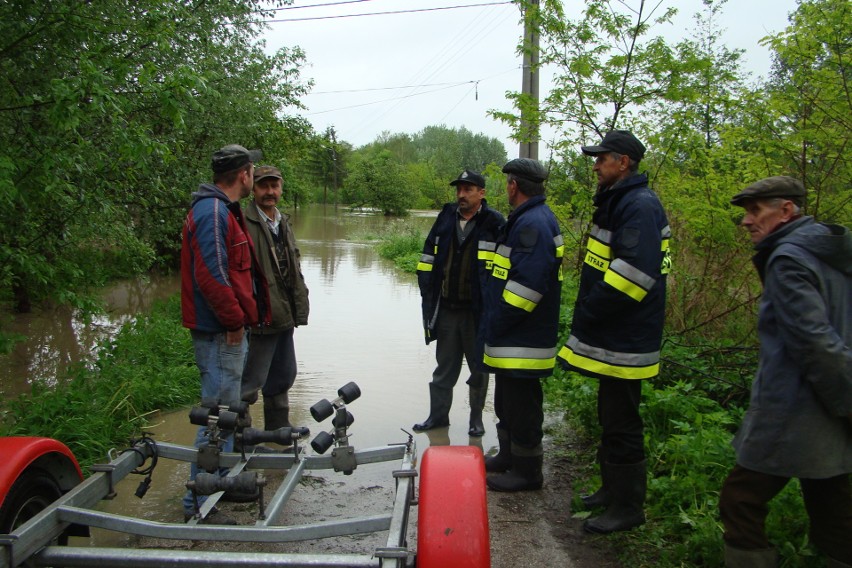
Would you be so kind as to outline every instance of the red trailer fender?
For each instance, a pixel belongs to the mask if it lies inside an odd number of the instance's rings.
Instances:
[[[53,439],[38,437],[0,437],[0,506],[1,508],[11,488],[17,479],[26,471],[36,468],[45,472],[53,478],[59,488],[65,493],[83,480],[82,472],[76,459],[71,451],[62,443]]]
[[[490,548],[484,463],[482,449],[470,446],[435,446],[425,450],[422,460],[420,478],[417,541],[417,568],[490,568]]]

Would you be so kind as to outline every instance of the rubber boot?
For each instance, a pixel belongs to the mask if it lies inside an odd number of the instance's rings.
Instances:
[[[289,396],[287,391],[268,397],[264,397],[264,429],[268,431],[271,430],[276,430],[283,427],[291,427],[289,420]]]
[[[542,466],[543,462],[543,456],[519,456],[513,453],[512,462],[512,467],[508,472],[495,476],[488,477],[486,481],[488,488],[496,491],[507,492],[515,492],[541,489],[543,484]]]
[[[497,433],[499,448],[498,455],[486,457],[484,461],[486,473],[502,473],[507,471],[511,468],[512,464],[511,444],[510,442],[509,433],[505,430],[498,428]]]
[[[485,430],[482,418],[488,387],[487,382],[483,387],[470,387],[469,392],[470,412],[469,429],[468,434],[472,437],[483,437]]]
[[[605,507],[608,507],[611,501],[611,497],[608,487],[608,471],[606,465],[606,452],[603,447],[599,447],[597,454],[597,458],[600,469],[601,481],[601,487],[592,494],[581,496],[581,500],[585,509],[588,510]]]
[[[735,548],[726,544],[725,547],[725,566],[728,568],[776,568],[778,565],[778,555],[775,549],[770,548],[766,549],[746,550]]]
[[[453,393],[451,389],[445,389],[436,387],[433,383],[429,383],[430,395],[430,415],[425,421],[414,425],[413,430],[419,432],[449,426],[449,419],[448,417],[452,402]]]
[[[583,527],[588,532],[603,534],[629,530],[644,523],[645,519],[643,508],[647,486],[646,469],[646,460],[633,464],[616,464],[606,463],[605,467],[608,473],[608,482],[611,501],[605,512],[598,516],[585,520]]]

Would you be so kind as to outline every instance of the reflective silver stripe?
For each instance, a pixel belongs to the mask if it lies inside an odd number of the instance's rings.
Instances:
[[[491,357],[505,359],[505,358],[518,359],[538,359],[542,360],[551,359],[555,357],[557,353],[557,347],[549,348],[513,347],[496,347],[485,344],[484,350],[485,354]]]
[[[506,258],[510,257],[512,252],[512,248],[508,246],[503,244],[498,247],[496,253],[497,255],[502,256]]]
[[[513,280],[509,280],[506,284],[505,289],[506,290],[517,295],[526,300],[535,304],[539,303],[543,296],[542,294]]]
[[[638,286],[649,292],[655,283],[655,279],[634,267],[622,259],[618,258],[611,262],[609,269],[627,279]]]
[[[627,353],[611,351],[585,344],[579,341],[576,336],[571,335],[565,345],[572,351],[580,355],[596,360],[622,366],[630,366],[641,367],[653,365],[659,362],[660,356],[660,351],[645,353]]]
[[[668,225],[662,229],[661,233],[662,239],[671,238],[672,235],[671,230],[671,229],[669,225]]]
[[[433,255],[423,254],[420,259],[420,262],[424,263],[433,264],[434,262],[435,257]]]
[[[496,242],[480,240],[478,243],[478,249],[488,251],[495,251],[497,247]]]
[[[609,244],[612,239],[612,232],[608,230],[603,229],[596,225],[593,225],[589,235],[602,242]]]
[[[556,247],[559,247],[564,245],[564,240],[563,236],[560,234],[554,237],[553,240]]]

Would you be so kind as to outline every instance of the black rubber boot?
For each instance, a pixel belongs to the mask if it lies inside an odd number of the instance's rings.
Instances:
[[[508,431],[498,428],[497,432],[499,448],[498,455],[486,457],[484,461],[486,473],[502,473],[508,471],[512,465],[511,445]]]
[[[600,468],[601,482],[601,487],[592,494],[581,496],[581,500],[586,510],[608,507],[611,501],[611,496],[608,487],[608,471],[606,465],[606,452],[604,448],[599,447],[597,454],[598,463]]]
[[[270,397],[264,397],[264,430],[276,430],[283,427],[291,427],[289,420],[289,396],[287,391]]]
[[[542,466],[543,462],[543,456],[520,456],[513,454],[512,461],[512,467],[508,472],[495,476],[488,477],[486,481],[488,488],[496,491],[507,492],[515,492],[541,489],[543,484]]]
[[[604,513],[585,521],[583,526],[586,531],[599,534],[608,534],[614,532],[629,530],[644,523],[645,519],[643,507],[645,498],[647,484],[646,471],[646,460],[633,464],[606,464],[611,502]]]
[[[451,389],[444,389],[436,387],[433,383],[429,383],[430,395],[430,415],[424,422],[416,424],[412,427],[414,431],[420,432],[449,426],[449,420],[448,416],[451,407],[453,394]]]
[[[470,412],[469,429],[468,434],[472,437],[483,437],[485,430],[482,418],[488,387],[487,383],[481,387],[470,387],[469,392]]]

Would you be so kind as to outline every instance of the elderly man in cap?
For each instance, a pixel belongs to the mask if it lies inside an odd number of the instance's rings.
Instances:
[[[829,568],[852,567],[852,491],[849,484],[852,471],[852,234],[842,226],[821,224],[800,212],[807,194],[800,181],[783,175],[760,180],[734,196],[730,202],[746,210],[741,223],[749,232],[756,252],[753,261],[763,285],[758,321],[760,349],[757,373],[752,383],[750,405],[733,443],[737,463],[724,483],[719,500],[724,532],[726,566],[734,568],[776,567],[777,555],[767,539],[764,525],[770,501],[785,487],[791,477],[798,477],[810,523],[810,540],[827,556]]]
[[[597,455],[603,484],[594,494],[581,498],[587,509],[606,508],[605,512],[584,521],[585,531],[603,534],[630,529],[645,522],[643,507],[646,493],[646,464],[643,437],[643,423],[639,413],[642,381],[658,376],[665,309],[666,277],[670,267],[669,247],[670,229],[665,212],[657,196],[648,186],[647,176],[637,171],[645,152],[645,146],[629,131],[615,130],[606,134],[600,144],[581,147],[582,153],[595,158],[594,170],[599,178],[594,201],[595,206],[569,338],[557,357],[564,368],[598,379],[598,419],[603,431]]]
[[[294,344],[294,328],[308,323],[309,306],[308,292],[300,266],[300,254],[288,216],[280,212],[277,206],[282,196],[283,178],[279,169],[271,166],[258,166],[254,172],[253,197],[244,210],[248,231],[255,245],[259,262],[258,269],[269,283],[271,320],[269,324],[252,328],[248,356],[242,378],[242,399],[252,404],[257,401],[259,392],[263,393],[264,426],[266,431],[291,426],[289,419],[289,391],[298,372]]]
[[[499,452],[485,460],[486,471],[499,474],[487,478],[487,486],[493,490],[510,492],[541,489],[543,482],[542,467],[543,407],[542,378],[551,375],[556,359],[562,275],[563,239],[557,219],[546,204],[544,182],[548,173],[539,162],[527,157],[508,161],[502,171],[507,174],[506,191],[512,211],[499,239],[486,289],[486,308],[483,329],[485,369],[495,374],[495,405]]]
[[[499,212],[488,207],[485,197],[485,178],[476,171],[464,170],[450,185],[455,187],[457,202],[445,204],[426,238],[421,259],[417,267],[426,344],[436,341],[436,366],[429,384],[430,398],[430,413],[426,420],[413,426],[414,431],[425,431],[448,426],[454,388],[461,372],[462,360],[466,359],[470,375],[468,379],[470,409],[469,436],[480,437],[485,433],[482,415],[488,387],[488,374],[482,371],[480,362],[476,356],[476,344],[482,306],[482,288],[493,258],[496,238],[505,221]]]
[[[249,195],[253,185],[253,162],[260,158],[259,150],[250,151],[239,145],[228,145],[215,152],[212,157],[213,183],[203,183],[192,196],[192,204],[183,226],[181,262],[181,300],[183,325],[190,329],[197,365],[201,374],[201,399],[227,406],[240,402],[241,379],[247,351],[246,329],[261,322],[268,322],[268,290],[265,279],[251,268],[256,261],[253,244],[248,234],[238,200]],[[196,513],[192,494],[188,492],[183,501],[185,520],[195,517]],[[195,442],[196,448],[206,445],[205,436],[206,428],[199,426]],[[225,519],[210,515],[201,521],[225,523]],[[233,447],[233,435],[227,437],[223,450],[230,451]],[[189,479],[194,480],[199,468],[193,462]]]

